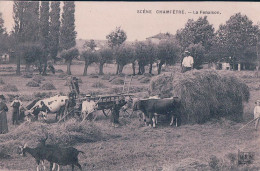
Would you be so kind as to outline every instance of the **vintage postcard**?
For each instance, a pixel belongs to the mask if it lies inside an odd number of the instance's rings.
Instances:
[[[260,111],[260,42],[260,2],[175,1],[161,2],[113,1],[0,1],[0,170],[7,171],[60,170],[161,170],[165,171],[186,170],[260,170],[260,129],[259,125]]]

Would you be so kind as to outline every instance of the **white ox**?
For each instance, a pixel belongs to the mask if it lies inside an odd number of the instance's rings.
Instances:
[[[33,106],[34,107],[31,107],[27,113],[32,114],[35,116],[35,117],[37,121],[39,113],[42,113],[45,120],[47,118],[47,114],[50,113],[56,113],[56,121],[58,116],[59,115],[63,112],[67,99],[68,101],[68,96],[65,96],[57,95],[55,96],[41,100],[37,101]]]
[[[81,114],[83,118],[83,120],[85,120],[89,114],[93,113],[97,108],[97,103],[92,100],[87,100],[82,102],[82,107]]]

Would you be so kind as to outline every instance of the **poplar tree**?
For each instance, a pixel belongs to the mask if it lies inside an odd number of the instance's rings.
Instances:
[[[60,49],[66,51],[66,53],[71,53],[75,51],[73,47],[75,47],[76,43],[76,39],[75,22],[75,3],[72,1],[64,1],[64,3],[62,17],[61,21],[62,23],[60,33],[61,31],[60,40]],[[70,55],[69,54],[65,55],[66,57],[65,62],[66,60],[67,66],[67,74],[70,75],[71,75],[70,67],[73,59],[78,56],[74,55],[77,53],[74,53]]]
[[[43,57],[39,59],[39,68],[41,74],[42,68],[42,63],[44,66],[43,70],[42,75],[46,75],[47,63],[49,52],[49,1],[43,1],[41,2],[40,15],[40,42],[42,47],[44,51]]]
[[[58,1],[54,1],[52,2],[51,3],[50,20],[50,36],[49,49],[51,58],[54,59],[55,62],[59,49],[60,30],[60,2]]]

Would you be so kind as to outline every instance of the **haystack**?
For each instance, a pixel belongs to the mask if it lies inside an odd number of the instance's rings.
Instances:
[[[41,89],[44,90],[56,90],[56,87],[51,83],[46,83],[42,85]]]
[[[39,83],[34,81],[29,81],[26,85],[26,86],[31,87],[40,87]]]
[[[151,80],[149,91],[150,95],[158,95],[161,97],[179,97],[181,101],[182,105],[181,114],[182,123],[203,123],[213,118],[219,118],[224,117],[231,120],[236,121],[241,121],[243,114],[243,102],[247,102],[249,99],[249,87],[234,77],[228,76],[220,76],[217,72],[209,70],[204,70],[202,71],[197,71],[187,72],[183,74],[174,74],[173,76],[165,75],[161,75],[156,77]]]

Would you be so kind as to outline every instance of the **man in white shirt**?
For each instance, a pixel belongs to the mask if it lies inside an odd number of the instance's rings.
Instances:
[[[256,131],[258,126],[259,120],[260,118],[258,117],[260,117],[260,100],[258,100],[254,103],[256,103],[256,105],[254,109],[254,120],[255,118],[256,120],[255,123],[255,129]],[[256,118],[258,118],[258,119],[256,119]]]
[[[185,56],[182,62],[182,71],[183,73],[192,69],[193,69],[194,60],[192,56],[190,56],[190,52],[189,51],[185,51]]]

